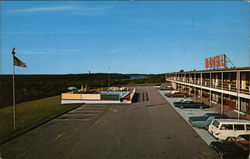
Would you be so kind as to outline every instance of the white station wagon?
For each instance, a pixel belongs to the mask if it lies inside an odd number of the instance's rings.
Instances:
[[[208,130],[210,134],[211,134],[216,138],[222,140],[227,140],[229,139],[238,137],[239,135],[246,134],[250,134],[250,121],[246,120],[238,119],[214,119],[209,126]]]

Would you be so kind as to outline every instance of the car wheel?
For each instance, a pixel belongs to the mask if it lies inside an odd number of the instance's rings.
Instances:
[[[206,130],[208,130],[208,125],[207,125],[203,128]]]
[[[226,142],[232,142],[237,138],[233,137],[228,137],[226,140]]]
[[[185,108],[183,107],[185,106],[180,106],[181,109]]]

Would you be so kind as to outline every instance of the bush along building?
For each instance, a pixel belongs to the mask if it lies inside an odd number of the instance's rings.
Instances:
[[[230,109],[236,111],[240,114],[244,114],[246,118],[250,118],[250,67],[245,67],[243,68],[225,68],[196,71],[169,73],[168,72],[165,76],[166,81],[170,83],[174,89],[176,89],[186,93],[192,96],[196,97],[202,101],[207,103],[211,105],[215,105],[221,108],[222,111],[226,109]],[[211,67],[211,62],[213,67],[218,64],[220,66],[226,65],[225,63],[219,64],[222,60],[216,56],[218,61],[211,61],[206,59],[206,68]]]

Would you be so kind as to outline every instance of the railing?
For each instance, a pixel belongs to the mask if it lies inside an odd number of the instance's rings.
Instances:
[[[198,79],[196,80],[192,78],[186,78],[185,80],[180,78],[178,79],[176,79],[172,77],[168,77],[165,79],[168,79],[183,82],[191,84],[201,85],[207,87],[220,89],[235,92],[237,92],[236,81],[237,80],[233,80],[233,82],[227,82],[223,81],[223,85],[222,86],[222,81],[219,79],[217,79],[217,81],[214,79],[213,78],[211,82],[210,79],[202,79],[202,83],[201,84],[201,79]],[[239,86],[240,87],[238,91],[240,93],[246,94],[250,94],[250,85],[246,85],[246,88],[242,88],[242,86],[240,83]]]

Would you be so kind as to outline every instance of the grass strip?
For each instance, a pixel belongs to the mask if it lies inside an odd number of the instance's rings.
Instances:
[[[11,106],[5,107],[0,109],[0,141],[1,141],[12,136],[41,123],[42,122],[73,108],[79,106],[79,104],[60,104],[60,96],[53,96],[55,97],[51,97],[32,101],[23,103],[16,105],[16,130],[14,133],[13,128],[13,107]]]

